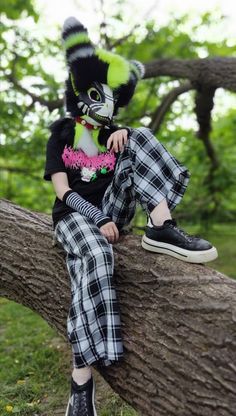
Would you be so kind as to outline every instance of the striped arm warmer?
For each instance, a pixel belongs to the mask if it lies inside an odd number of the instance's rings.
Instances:
[[[73,209],[74,209],[81,214],[87,216],[85,217],[91,218],[98,227],[100,227],[105,224],[111,221],[111,218],[104,215],[101,210],[100,210],[92,204],[83,198],[76,192],[72,190],[67,190],[63,196],[63,202],[68,206]]]

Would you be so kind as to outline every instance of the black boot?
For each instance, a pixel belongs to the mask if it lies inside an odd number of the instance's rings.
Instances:
[[[67,407],[65,416],[97,416],[95,405],[95,382],[92,376],[85,384],[81,385],[77,385],[77,383],[71,377],[71,392]]]
[[[194,263],[203,263],[215,260],[218,256],[217,250],[208,241],[198,237],[190,235],[183,230],[178,228],[175,220],[173,219],[164,221],[163,226],[155,226],[149,216],[148,225],[147,223],[145,234],[142,239],[142,247],[149,251],[167,254],[187,262]]]

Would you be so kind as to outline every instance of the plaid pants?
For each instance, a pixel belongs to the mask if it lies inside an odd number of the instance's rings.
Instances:
[[[87,217],[75,212],[60,220],[55,229],[55,237],[62,245],[67,253],[66,262],[71,281],[71,304],[67,320],[67,330],[68,338],[72,346],[73,360],[74,367],[79,368],[92,364],[109,365],[123,358],[123,346],[121,330],[120,314],[113,273],[114,269],[114,262],[112,246],[100,232],[99,228]],[[115,222],[119,230],[130,222],[135,213],[136,202],[140,203],[148,215],[162,199],[166,198],[169,209],[173,210],[181,200],[186,189],[190,176],[188,170],[173,157],[159,141],[155,138],[150,130],[146,128],[133,129],[117,161],[114,176],[104,195],[100,208],[107,215]]]

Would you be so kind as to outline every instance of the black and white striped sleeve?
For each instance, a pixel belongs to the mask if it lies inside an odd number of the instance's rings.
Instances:
[[[76,192],[72,190],[67,190],[63,196],[63,202],[68,206],[77,211],[81,214],[87,216],[85,217],[91,218],[98,227],[100,227],[105,224],[111,221],[112,221],[111,218],[104,215],[101,210],[100,210],[92,204],[91,203],[87,201]]]

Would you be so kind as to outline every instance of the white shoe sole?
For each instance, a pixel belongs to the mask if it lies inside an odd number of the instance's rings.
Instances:
[[[96,391],[95,382],[93,378],[93,388],[92,397],[92,401],[94,416],[97,416],[97,413],[95,407],[95,389]],[[68,403],[66,411],[65,416],[69,416],[70,399],[70,396],[68,402]]]
[[[69,398],[66,411],[65,416],[68,416],[69,414],[70,398],[69,396]]]
[[[92,402],[93,406],[94,416],[97,416],[97,413],[95,407],[95,389],[96,391],[95,385],[95,381],[93,378],[93,387]]]
[[[215,260],[218,256],[217,248],[213,247],[207,250],[197,251],[192,251],[180,248],[171,244],[166,243],[162,242],[158,242],[149,238],[145,234],[142,238],[141,244],[144,249],[153,252],[166,254],[190,263],[204,263]]]

